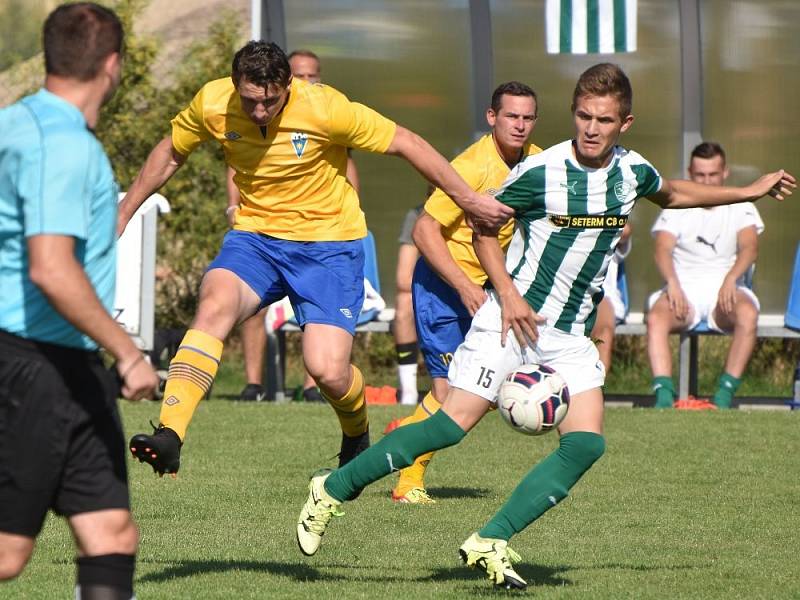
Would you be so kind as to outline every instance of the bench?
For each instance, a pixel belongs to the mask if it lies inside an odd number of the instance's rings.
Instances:
[[[696,328],[690,332],[680,332],[678,370],[678,376],[679,380],[678,391],[679,398],[684,398],[690,395],[697,396],[697,381],[699,356],[698,343],[700,335],[721,335],[704,327],[703,322]],[[757,338],[800,338],[800,331],[795,331],[784,326],[784,314],[759,314],[757,329]],[[617,325],[614,335],[646,335],[647,331],[643,313],[630,313],[624,323]]]
[[[285,393],[285,337],[287,332],[299,332],[301,328],[291,323],[286,323],[278,331],[268,334],[267,352],[264,376],[266,396],[268,400],[279,402],[287,402],[291,400]],[[690,395],[697,395],[697,390],[699,355],[699,335],[720,335],[699,326],[696,330],[679,333],[678,388],[679,397],[684,398]],[[784,316],[780,314],[761,314],[758,319],[757,338],[800,338],[800,332],[784,327]],[[631,312],[625,322],[616,326],[615,335],[625,335],[642,336],[646,335],[646,326],[643,312]],[[391,322],[394,317],[394,309],[388,308],[381,311],[376,319],[356,327],[356,332],[391,333]]]

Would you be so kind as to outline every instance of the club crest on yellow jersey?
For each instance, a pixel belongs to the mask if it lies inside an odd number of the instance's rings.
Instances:
[[[293,132],[291,135],[291,142],[295,152],[298,158],[301,158],[307,143],[308,139],[307,134],[300,132]]]

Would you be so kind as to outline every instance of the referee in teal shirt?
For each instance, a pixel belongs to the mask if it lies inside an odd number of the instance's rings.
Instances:
[[[49,509],[67,518],[78,547],[76,599],[124,600],[133,597],[133,573],[139,534],[130,514],[123,431],[116,403],[119,392],[132,400],[151,394],[158,381],[153,369],[110,314],[115,288],[117,188],[109,161],[93,132],[102,105],[112,96],[120,81],[123,30],[114,12],[90,2],[58,6],[48,17],[44,27],[45,88],[0,111],[0,373],[0,579],[12,579],[24,569]],[[103,347],[116,359],[118,378],[104,369],[97,348]]]

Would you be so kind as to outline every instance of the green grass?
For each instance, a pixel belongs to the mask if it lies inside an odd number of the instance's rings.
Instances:
[[[456,551],[461,542],[493,513],[524,473],[558,443],[555,435],[534,439],[513,433],[492,413],[459,447],[438,454],[429,470],[428,485],[439,504],[430,507],[394,506],[388,496],[393,481],[386,479],[368,488],[358,501],[345,505],[346,516],[334,520],[316,557],[305,558],[297,550],[293,532],[295,519],[306,496],[308,475],[321,465],[332,465],[340,437],[330,407],[310,404],[242,404],[217,399],[201,403],[189,433],[179,477],[159,479],[144,465],[130,463],[132,501],[142,536],[136,578],[137,598],[454,598],[499,596],[479,574],[460,565]],[[800,525],[797,503],[800,468],[797,452],[798,413],[782,412],[664,412],[645,409],[609,409],[607,416],[608,451],[566,500],[511,542],[524,559],[518,570],[530,583],[529,598],[800,598],[797,535]],[[20,579],[0,587],[2,598],[69,598],[74,574],[71,542],[64,520],[50,518],[46,525],[31,563]],[[158,404],[121,404],[128,433],[144,430],[148,419],[157,417]],[[409,410],[398,407],[371,407],[373,439],[390,419]]]

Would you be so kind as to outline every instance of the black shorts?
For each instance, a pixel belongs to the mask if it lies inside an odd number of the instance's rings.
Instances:
[[[87,512],[108,509],[129,509],[125,439],[116,403],[119,387],[115,377],[105,369],[97,353],[31,341],[0,331],[0,531],[32,537],[38,535],[49,508],[66,517]]]

